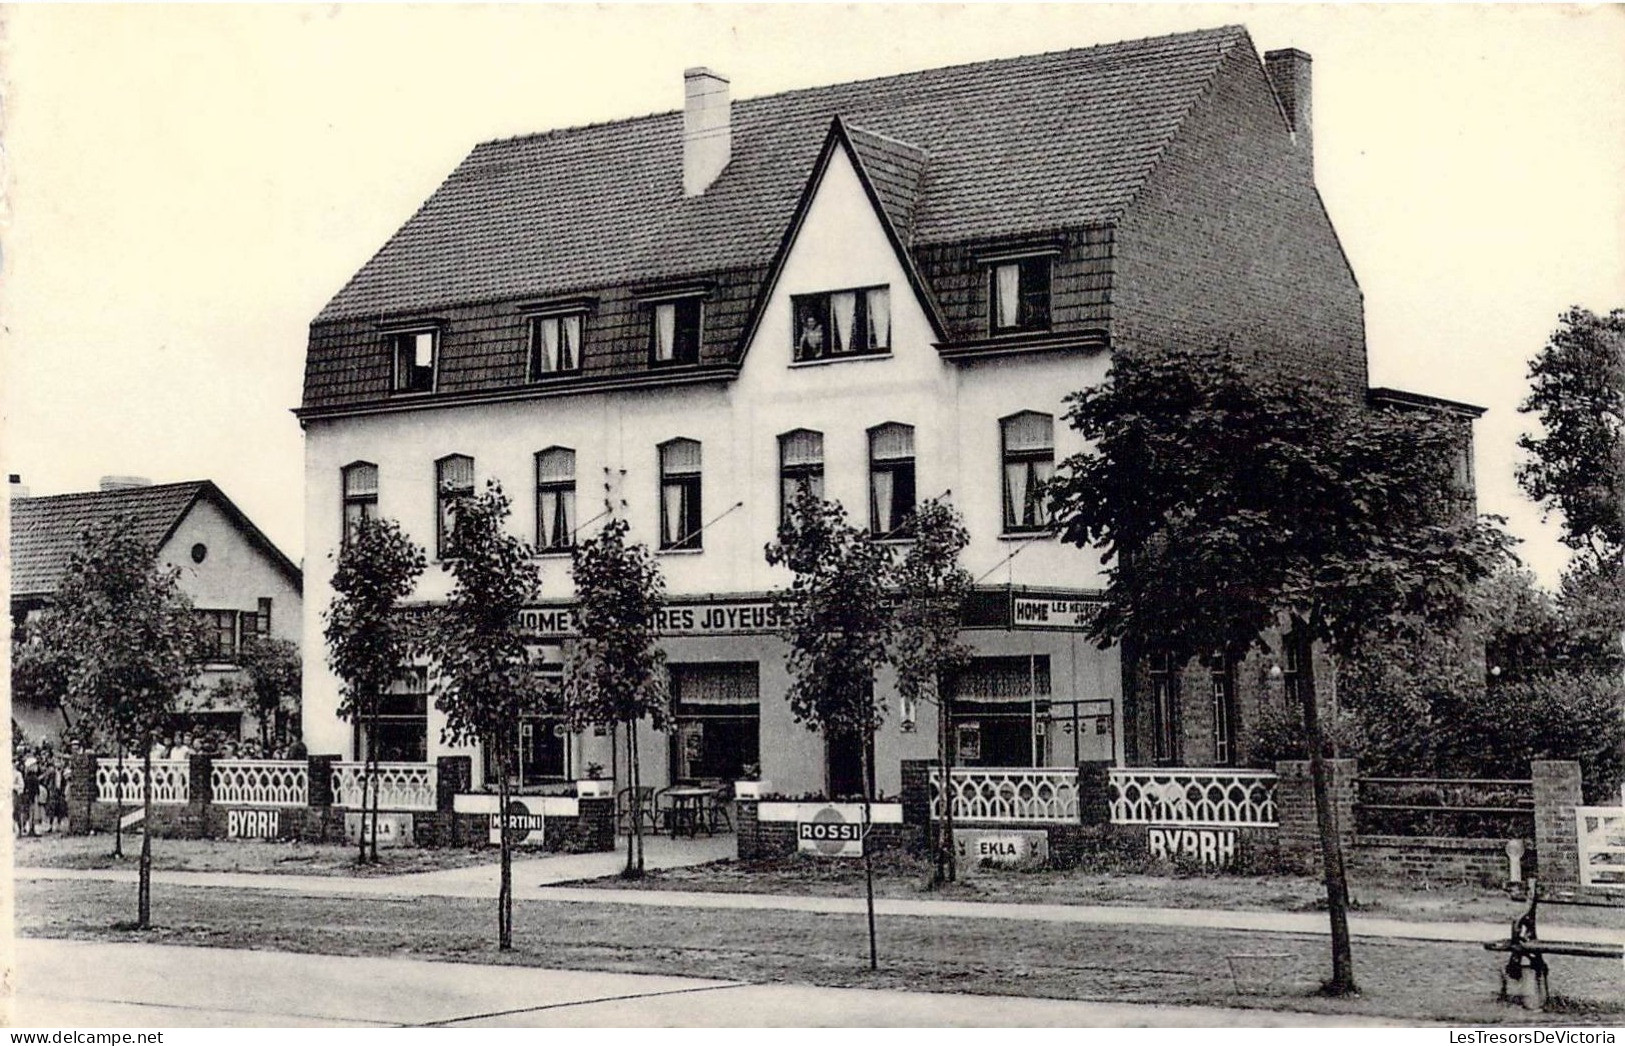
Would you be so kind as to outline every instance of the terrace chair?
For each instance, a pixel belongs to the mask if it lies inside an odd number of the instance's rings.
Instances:
[[[643,824],[652,834],[658,834],[659,829],[654,809],[655,797],[653,786],[639,786],[634,799],[634,789],[630,787],[621,789],[617,794],[617,831],[626,834],[631,834],[636,824]]]
[[[714,834],[719,830],[729,832],[734,830],[730,815],[730,802],[732,798],[732,785],[719,780],[715,782],[714,792],[706,803],[705,814],[710,832]]]

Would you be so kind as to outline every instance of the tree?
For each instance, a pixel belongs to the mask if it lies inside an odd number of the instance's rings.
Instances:
[[[865,531],[850,525],[840,503],[820,500],[804,486],[792,503],[777,540],[765,549],[768,564],[786,566],[793,574],[792,586],[777,599],[781,633],[789,645],[786,664],[793,679],[787,695],[794,718],[827,740],[844,738],[858,741],[865,835],[869,828],[872,793],[870,757],[874,734],[885,717],[885,706],[873,687],[875,671],[885,661],[893,624],[890,584],[893,567],[890,550]],[[878,967],[873,900],[872,850],[865,839],[864,852],[871,969]]]
[[[136,535],[130,518],[117,517],[85,530],[39,627],[40,659],[61,675],[64,698],[78,720],[94,726],[98,735],[116,741],[121,752],[136,747],[142,752],[144,825],[139,866],[136,929],[148,929],[151,915],[151,796],[153,743],[195,675],[201,659],[200,635],[191,603],[178,587],[179,569],[158,567],[147,542]],[[121,763],[119,793],[122,798],[123,776]]]
[[[302,668],[298,644],[270,636],[245,636],[237,655],[237,661],[244,677],[222,679],[216,684],[214,699],[218,704],[247,708],[255,717],[262,749],[269,751],[285,732],[287,711],[297,706],[301,686]]]
[[[420,631],[400,612],[399,603],[411,594],[426,565],[424,552],[391,520],[361,519],[339,552],[332,584],[335,595],[325,613],[324,637],[328,648],[328,664],[341,681],[341,698],[336,714],[349,722],[366,722],[368,741],[362,779],[362,829],[359,833],[359,862],[377,861],[378,792],[377,787],[378,719],[381,697],[406,662],[416,653],[421,643]]]
[[[497,766],[500,854],[498,910],[498,948],[505,951],[512,948],[512,880],[509,817],[509,784],[517,768],[515,748],[522,715],[541,711],[549,696],[535,673],[518,627],[521,610],[539,594],[540,582],[531,547],[502,528],[510,513],[510,500],[493,480],[480,496],[459,498],[452,506],[452,528],[442,565],[456,580],[444,611],[435,622],[434,643],[438,674],[437,708],[445,714],[447,739],[454,744],[480,744]]]
[[[652,553],[643,543],[627,543],[628,527],[624,520],[611,519],[594,538],[578,543],[572,558],[572,575],[576,588],[578,637],[572,650],[566,702],[572,724],[578,727],[623,724],[626,730],[630,793],[636,810],[641,784],[638,724],[646,719],[656,732],[664,732],[669,726],[668,691],[663,669],[664,655],[656,644],[658,615],[665,598],[664,580]],[[645,873],[641,817],[633,815],[624,877],[637,879]]]
[[[1228,346],[1150,349],[1116,355],[1105,383],[1069,396],[1068,420],[1092,448],[1065,461],[1053,488],[1053,507],[1066,541],[1101,550],[1109,579],[1105,604],[1090,631],[1103,644],[1129,637],[1164,649],[1179,663],[1193,656],[1250,650],[1288,621],[1341,657],[1352,651],[1371,622],[1402,618],[1451,623],[1463,612],[1471,583],[1488,572],[1507,540],[1494,526],[1468,513],[1451,469],[1461,434],[1433,411],[1374,410],[1310,377],[1286,374],[1274,363]],[[1320,709],[1306,687],[1302,710],[1316,798],[1332,936],[1333,975],[1325,990],[1340,994],[1355,991],[1347,925],[1347,885],[1326,788]]]
[[[1531,499],[1563,516],[1563,543],[1597,563],[1617,562],[1625,548],[1625,308],[1601,317],[1577,305],[1560,317],[1558,328],[1529,366],[1530,394],[1518,409],[1538,416],[1544,434],[1520,436],[1519,445],[1531,456],[1517,468],[1517,480]]]
[[[938,766],[944,797],[944,813],[935,842],[934,884],[955,878],[952,794],[950,784],[953,756],[952,730],[948,691],[949,681],[970,662],[970,648],[959,639],[963,607],[974,583],[970,574],[959,565],[959,556],[970,540],[959,513],[940,499],[930,499],[919,505],[913,518],[914,540],[907,547],[895,572],[896,616],[892,662],[896,670],[898,694],[904,702],[935,704],[938,714]]]

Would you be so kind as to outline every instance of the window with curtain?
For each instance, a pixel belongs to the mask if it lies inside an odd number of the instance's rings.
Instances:
[[[1050,327],[1051,261],[1049,255],[998,262],[991,266],[989,280],[990,326],[994,334],[1044,330]]]
[[[653,304],[652,313],[651,349],[653,362],[660,365],[693,364],[698,363],[702,315],[701,301],[697,297]]]
[[[877,286],[792,297],[794,359],[798,362],[844,356],[885,353],[890,351],[890,333],[889,287]]]
[[[530,332],[530,344],[528,372],[531,381],[551,374],[576,371],[580,368],[580,353],[583,328],[583,315],[578,313],[564,315],[532,317],[529,322]]]
[[[342,544],[348,545],[363,520],[378,518],[378,470],[375,464],[367,462],[356,462],[342,468]]]
[[[1233,665],[1230,658],[1216,657],[1210,669],[1213,729],[1214,765],[1225,766],[1235,765],[1235,721],[1236,715]]]
[[[716,780],[731,781],[739,779],[746,767],[760,763],[760,707],[757,662],[718,662],[669,665],[673,723],[670,752],[670,772],[672,781]]]
[[[781,526],[787,521],[789,508],[801,490],[806,489],[815,497],[822,498],[824,491],[823,435],[819,432],[801,429],[779,435],[781,492]]]
[[[387,338],[394,364],[393,389],[397,392],[430,392],[433,388],[438,335],[434,330],[391,333]]]
[[[452,455],[436,461],[437,521],[437,554],[443,558],[446,554],[453,528],[452,507],[460,498],[472,496],[474,492],[474,461],[470,456]]]
[[[1035,412],[1023,412],[1001,420],[1003,476],[1003,520],[1005,533],[1043,531],[1050,523],[1046,497],[1042,487],[1054,476],[1053,416]]]
[[[210,663],[229,664],[236,662],[239,646],[239,612],[235,610],[221,610],[205,609],[194,612],[201,625],[205,661]]]
[[[573,548],[576,513],[575,452],[567,448],[553,447],[540,452],[535,457],[536,479],[536,547],[537,551],[566,551]]]
[[[916,497],[916,482],[913,426],[889,423],[869,430],[870,470],[870,528],[877,536],[903,536],[913,513]]]
[[[1046,655],[973,657],[964,667],[947,680],[948,709],[954,736],[960,740],[959,753],[962,765],[1009,767],[1043,765],[1045,742],[1040,725],[1050,719],[1052,685],[1050,658]]]
[[[1177,724],[1178,682],[1177,672],[1168,654],[1154,651],[1148,658],[1148,662],[1154,738],[1154,759],[1161,764],[1173,764],[1179,762],[1178,728]]]
[[[686,439],[676,439],[663,444],[659,448],[660,472],[661,549],[697,549],[701,547],[701,443]]]

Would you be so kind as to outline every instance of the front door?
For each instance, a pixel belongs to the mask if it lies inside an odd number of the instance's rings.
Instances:
[[[835,799],[860,797],[864,794],[862,769],[863,765],[862,740],[857,734],[830,735],[826,742],[827,774],[829,797]],[[873,749],[871,740],[868,763],[869,794],[873,795],[874,770]]]

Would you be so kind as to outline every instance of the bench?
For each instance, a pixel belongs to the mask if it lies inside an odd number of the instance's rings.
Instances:
[[[1502,971],[1500,999],[1507,1002],[1509,983],[1520,984],[1520,997],[1526,1007],[1545,1009],[1549,999],[1549,969],[1544,957],[1550,954],[1619,961],[1625,958],[1625,945],[1618,943],[1602,943],[1543,939],[1538,934],[1537,915],[1540,904],[1618,909],[1625,905],[1566,894],[1550,892],[1542,895],[1535,880],[1531,880],[1528,887],[1529,908],[1513,921],[1509,938],[1484,943],[1488,951],[1508,953],[1508,960]]]

